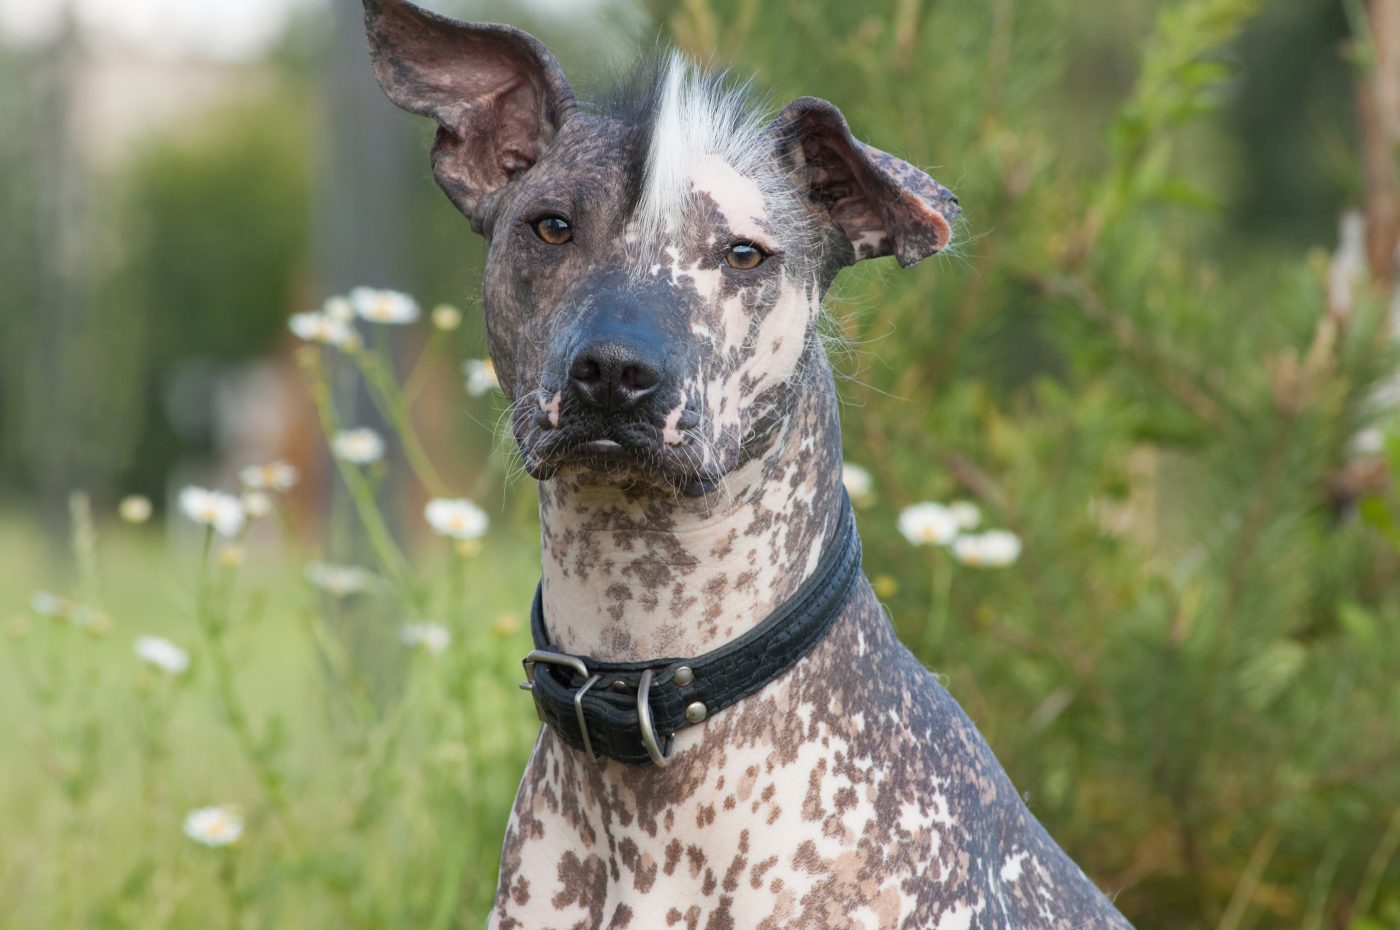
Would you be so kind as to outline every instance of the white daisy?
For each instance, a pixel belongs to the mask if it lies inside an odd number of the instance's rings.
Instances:
[[[462,370],[465,376],[465,390],[471,397],[480,397],[493,390],[501,390],[492,361],[488,359],[469,359],[464,362]]]
[[[480,538],[486,532],[489,522],[486,513],[469,499],[444,499],[440,498],[429,501],[425,508],[425,517],[432,528],[439,534],[461,540]]]
[[[417,320],[420,312],[417,303],[407,294],[391,290],[359,287],[352,290],[349,295],[349,302],[358,316],[369,322],[389,324],[407,324]]]
[[[67,617],[74,626],[95,634],[105,634],[111,627],[111,620],[106,614],[83,604],[70,604],[68,608]]]
[[[400,630],[400,639],[407,647],[420,648],[431,654],[439,654],[446,650],[451,642],[451,633],[444,625],[430,622],[405,623]]]
[[[981,511],[975,503],[965,500],[960,500],[949,504],[948,509],[957,522],[960,531],[970,530],[978,526],[981,521]]]
[[[179,504],[181,509],[193,522],[214,527],[220,534],[230,537],[237,535],[245,524],[245,512],[239,499],[226,493],[190,486],[180,491]]]
[[[239,474],[242,484],[247,488],[253,490],[268,490],[283,494],[292,488],[297,482],[299,474],[295,466],[278,460],[264,465],[248,466],[242,469]]]
[[[311,584],[326,591],[334,597],[343,597],[364,591],[373,585],[377,579],[373,573],[359,567],[320,562],[312,562],[307,564],[304,570],[305,576]]]
[[[30,605],[32,610],[40,616],[49,617],[66,617],[71,614],[73,606],[71,602],[46,591],[37,591],[31,596]]]
[[[190,659],[186,651],[167,639],[153,636],[141,636],[135,640],[134,650],[139,659],[157,667],[171,675],[181,675],[188,667]]]
[[[434,327],[443,331],[449,331],[457,329],[462,321],[462,314],[457,308],[447,304],[443,304],[436,307],[432,312],[431,317]]]
[[[273,511],[273,501],[267,492],[255,491],[245,491],[241,498],[242,505],[248,517],[254,519],[266,516]]]
[[[122,520],[128,523],[135,524],[145,523],[151,517],[153,508],[150,499],[140,495],[129,495],[121,500],[118,507],[118,512]]]
[[[977,567],[990,568],[1006,567],[1016,562],[1021,552],[1022,544],[1020,540],[1014,533],[1004,530],[990,530],[983,533],[959,537],[953,544],[953,551],[956,558],[964,564]]]
[[[346,297],[337,295],[327,299],[323,305],[321,312],[330,319],[347,325],[353,322],[355,315],[355,310],[351,303]]]
[[[362,465],[374,463],[382,458],[385,450],[384,440],[378,433],[369,428],[362,427],[338,432],[332,441],[332,450],[337,457],[350,462]]]
[[[211,847],[225,847],[238,841],[244,831],[244,820],[237,809],[227,805],[193,809],[186,815],[183,827],[185,834],[191,839],[203,845]]]
[[[288,326],[297,337],[307,341],[342,347],[351,341],[354,331],[347,323],[322,313],[310,312],[295,314],[289,318]]]
[[[901,534],[911,543],[918,545],[945,545],[953,541],[958,534],[957,520],[946,506],[933,502],[922,502],[906,508],[898,515],[898,527]]]
[[[857,506],[864,506],[872,500],[874,488],[874,479],[870,472],[862,466],[852,463],[844,463],[842,469],[842,480],[846,490],[853,504]]]

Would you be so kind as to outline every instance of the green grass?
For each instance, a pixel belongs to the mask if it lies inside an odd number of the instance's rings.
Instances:
[[[508,809],[537,726],[528,699],[516,689],[518,659],[528,648],[526,606],[538,568],[538,545],[528,532],[492,534],[480,555],[464,559],[444,543],[422,547],[413,562],[424,578],[445,579],[430,600],[437,620],[453,629],[453,644],[439,656],[409,650],[397,640],[400,622],[391,598],[364,594],[336,603],[302,580],[302,558],[269,526],[250,536],[241,568],[216,571],[214,589],[229,582],[227,633],[211,639],[198,622],[199,537],[165,538],[156,528],[98,527],[94,595],[111,624],[98,636],[61,619],[36,617],[26,604],[35,589],[69,595],[66,554],[46,548],[36,525],[13,516],[0,522],[0,618],[8,618],[0,701],[0,809],[5,815],[0,850],[0,927],[436,927],[480,925],[489,906]],[[246,817],[246,833],[228,849],[204,849],[181,832],[187,810],[211,804],[236,804]],[[163,635],[190,650],[193,661],[187,674],[171,677],[136,659],[132,641],[141,634]],[[238,739],[216,675],[218,657],[226,657],[248,739]]]

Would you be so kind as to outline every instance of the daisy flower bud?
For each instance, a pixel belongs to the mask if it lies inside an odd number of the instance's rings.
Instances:
[[[128,523],[135,524],[145,523],[152,515],[152,505],[149,499],[141,495],[129,495],[121,500],[118,507],[118,513],[122,520]]]
[[[462,314],[458,309],[450,305],[442,304],[433,309],[431,317],[434,327],[442,331],[451,331],[457,329],[462,321]]]

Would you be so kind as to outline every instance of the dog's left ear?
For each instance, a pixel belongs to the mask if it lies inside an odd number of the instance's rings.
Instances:
[[[800,189],[805,192],[814,209],[822,210],[852,248],[851,261],[894,254],[905,268],[945,248],[951,239],[951,222],[961,213],[955,196],[928,175],[904,161],[854,139],[841,111],[825,100],[807,97],[792,101],[773,121],[779,137],[778,148]]]
[[[510,26],[461,22],[426,11],[405,0],[364,0],[366,26],[375,75],[390,100],[408,111],[436,119],[439,129],[431,152],[435,178],[453,202],[481,232],[490,198],[538,161],[576,106],[575,97],[556,59],[538,39]]]

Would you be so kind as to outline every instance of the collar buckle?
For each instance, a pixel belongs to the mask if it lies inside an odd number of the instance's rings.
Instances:
[[[585,679],[585,683],[575,692],[572,700],[584,749],[592,761],[596,762],[600,759],[593,749],[588,726],[583,709],[582,699],[589,690],[601,680],[601,674],[591,674],[585,662],[579,657],[543,649],[535,649],[528,654],[522,662],[527,680],[520,683],[521,689],[531,691],[538,717],[543,723],[546,719],[540,704],[540,700],[535,688],[536,664],[543,663],[556,665],[572,669]],[[639,695],[639,709],[644,703]]]

